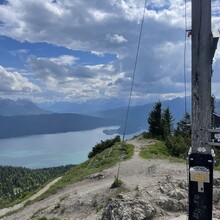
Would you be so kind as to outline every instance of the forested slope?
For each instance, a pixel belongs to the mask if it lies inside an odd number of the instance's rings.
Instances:
[[[36,190],[50,180],[65,172],[70,168],[74,166],[72,165],[67,165],[69,166],[64,166],[48,168],[38,169],[31,169],[19,167],[5,166],[0,166],[0,208],[1,208],[13,201],[24,198],[28,194]]]

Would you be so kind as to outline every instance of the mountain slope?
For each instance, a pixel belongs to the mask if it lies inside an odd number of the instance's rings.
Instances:
[[[186,170],[184,164],[171,163],[165,160],[146,160],[138,156],[140,149],[145,146],[153,143],[152,140],[146,140],[140,139],[138,141],[134,140],[128,143],[135,144],[135,151],[132,159],[121,162],[119,178],[123,181],[124,185],[122,187],[110,190],[110,187],[114,180],[119,166],[114,166],[101,172],[99,169],[105,164],[112,161],[111,157],[115,153],[115,149],[108,149],[96,157],[87,161],[78,167],[72,169],[56,184],[61,186],[63,179],[69,180],[69,185],[61,189],[42,200],[26,207],[18,213],[5,217],[4,220],[20,219],[25,220],[30,218],[36,220],[40,218],[51,219],[53,218],[74,220],[77,219],[96,220],[100,219],[107,220],[114,218],[108,213],[109,207],[113,207],[118,204],[119,206],[115,207],[115,211],[109,212],[121,216],[113,219],[123,219],[122,217],[124,214],[124,219],[135,219],[133,220],[150,219],[145,216],[150,216],[155,218],[170,215],[169,220],[174,216],[180,215],[186,211],[186,197],[187,193],[186,186]],[[181,196],[181,205],[176,205],[180,208],[177,213],[163,209],[163,205],[157,203],[159,197],[164,197],[162,201],[169,198],[168,191],[173,192],[174,188],[178,191],[177,195]],[[71,183],[73,178],[77,179],[77,171],[82,180]],[[82,179],[82,172],[88,172],[87,176]],[[178,204],[178,198],[173,197],[172,201]],[[95,172],[100,172],[95,174],[89,175],[89,170]],[[182,189],[177,185],[181,183]],[[83,170],[80,170],[80,166],[83,166]],[[72,172],[76,177],[69,174]],[[166,180],[169,175],[169,182]],[[164,189],[164,193],[159,189]]]
[[[0,115],[4,116],[8,116],[25,115],[35,115],[44,114],[48,114],[51,112],[42,109],[30,101],[26,100],[16,100],[4,99],[0,99]]]
[[[141,136],[127,142],[135,146],[133,158],[120,162],[120,170],[119,177],[123,182],[124,185],[115,189],[110,189],[118,170],[118,166],[114,166],[105,170],[101,171],[103,167],[112,162],[112,157],[116,151],[116,147],[108,149],[95,157],[72,169],[56,184],[57,188],[53,193],[38,202],[28,205],[18,212],[4,218],[6,220],[20,219],[24,220],[31,219],[37,220],[41,218],[48,219],[58,219],[62,220],[66,219],[73,220],[77,219],[88,220],[130,219],[137,220],[149,219],[158,220],[179,220],[186,219],[187,205],[187,172],[185,163],[175,163],[168,160],[150,159],[144,159],[139,157],[140,149],[144,148],[147,150],[148,146],[154,144],[155,140],[145,140]],[[215,182],[214,205],[213,219],[219,219],[220,213],[218,206],[220,190],[220,185],[218,180],[220,173],[219,171],[214,173]],[[58,188],[62,185],[63,181],[67,184],[64,188]]]
[[[73,131],[77,131],[88,130],[100,127],[106,126],[115,125],[113,122],[106,120],[102,118],[95,117],[76,114],[46,114],[42,115],[17,116],[5,117],[7,116],[0,116],[0,138],[6,138],[24,136],[40,134],[50,134],[68,132]]]

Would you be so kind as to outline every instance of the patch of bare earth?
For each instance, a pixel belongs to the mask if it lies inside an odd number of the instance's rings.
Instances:
[[[133,200],[138,201],[143,201],[152,206],[155,214],[153,219],[180,219],[186,219],[187,189],[187,172],[185,164],[176,163],[172,163],[168,160],[146,159],[139,158],[139,152],[142,147],[147,146],[153,143],[153,140],[145,140],[140,137],[127,141],[135,146],[135,152],[133,158],[127,161],[121,162],[119,178],[123,181],[124,185],[122,188],[114,189],[109,189],[114,180],[119,166],[115,166],[102,172],[102,173],[85,178],[83,181],[77,182],[64,188],[55,194],[39,202],[25,207],[20,211],[10,216],[4,217],[5,220],[15,220],[38,219],[44,216],[49,219],[51,218],[77,220],[85,219],[89,220],[102,219],[103,212],[109,202],[114,198],[123,201],[129,201]],[[215,177],[219,177],[219,172],[215,172]],[[216,216],[219,214],[216,211]]]

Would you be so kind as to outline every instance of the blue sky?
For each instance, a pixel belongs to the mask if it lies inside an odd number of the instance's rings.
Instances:
[[[143,11],[144,0],[92,0],[88,1],[82,0],[59,0],[55,1],[49,0],[10,0],[6,1],[0,0],[0,97],[14,99],[21,98],[30,99],[35,102],[56,101],[65,101],[80,102],[93,99],[127,99],[129,94],[141,20]],[[146,5],[144,26],[133,93],[133,100],[139,102],[150,102],[184,96],[183,71],[183,54],[185,27],[184,22],[184,0],[148,0]],[[220,75],[218,71],[220,67],[220,53],[217,49],[214,63],[213,92],[217,98],[220,98]],[[220,29],[220,1],[213,1],[213,29]],[[187,38],[187,93],[190,94],[190,38]],[[187,1],[187,18],[188,28],[190,28],[190,2]]]

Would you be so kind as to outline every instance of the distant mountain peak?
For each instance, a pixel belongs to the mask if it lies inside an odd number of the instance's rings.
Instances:
[[[11,100],[13,99],[6,99],[0,98],[0,115],[4,116],[8,116],[27,115],[34,115],[45,114],[49,114],[50,112],[43,109],[39,107],[35,104],[29,100],[25,99]]]

